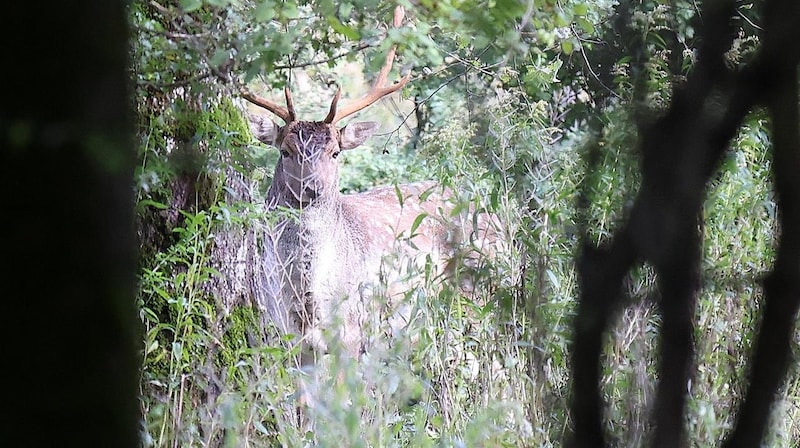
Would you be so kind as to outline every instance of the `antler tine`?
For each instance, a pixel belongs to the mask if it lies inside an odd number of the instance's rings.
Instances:
[[[296,113],[293,106],[293,102],[290,90],[288,84],[284,89],[286,104],[287,104],[288,114],[289,121],[286,122],[287,124],[296,120]]]
[[[369,92],[363,97],[358,100],[346,105],[342,110],[335,112],[336,104],[338,100],[339,92],[332,103],[330,111],[324,122],[331,123],[335,123],[346,117],[355,113],[369,106],[382,98],[403,88],[410,79],[410,73],[394,84],[389,86],[384,86],[392,67],[396,52],[396,45],[394,45],[387,54],[385,62],[380,71],[378,76]],[[401,26],[404,16],[404,10],[402,6],[398,5],[394,12],[393,25],[396,29]]]
[[[242,97],[254,104],[269,111],[283,120],[287,124],[296,120],[296,116],[290,91],[288,85],[284,89],[287,107],[280,106],[276,103],[255,94],[244,88],[239,89]]]
[[[332,101],[329,111],[328,115],[326,117],[323,121],[325,123],[333,123],[336,116],[337,105],[341,95],[341,88],[338,88],[336,93]]]

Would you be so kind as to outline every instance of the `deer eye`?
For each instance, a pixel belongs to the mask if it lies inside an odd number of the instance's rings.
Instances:
[[[285,157],[289,157],[289,152],[283,149],[281,149],[280,152],[281,156],[285,158]]]
[[[341,151],[337,151],[333,153],[332,156],[335,159],[339,156],[340,152]]]

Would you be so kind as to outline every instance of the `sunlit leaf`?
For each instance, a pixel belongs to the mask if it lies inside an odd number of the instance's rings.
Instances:
[[[574,49],[574,46],[571,40],[568,39],[566,40],[561,41],[561,48],[564,53],[568,55],[572,53]]]

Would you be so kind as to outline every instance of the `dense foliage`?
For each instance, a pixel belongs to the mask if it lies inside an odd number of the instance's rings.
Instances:
[[[639,183],[636,124],[654,119],[670,100],[671,87],[691,70],[696,42],[693,25],[700,18],[694,2],[616,2],[484,0],[405,2],[409,24],[389,31],[384,27],[396,3],[373,0],[292,2],[235,0],[185,0],[161,3],[141,0],[131,6],[140,163],[136,179],[141,260],[139,310],[146,331],[142,377],[143,438],[146,445],[519,446],[559,446],[568,426],[568,352],[576,292],[573,260],[581,236],[597,243],[605,241],[624,215]],[[353,192],[373,185],[432,178],[455,187],[465,200],[500,215],[515,246],[480,283],[478,295],[468,298],[428,282],[418,290],[420,323],[414,348],[385,362],[367,359],[359,365],[335,357],[310,379],[289,362],[296,348],[262,318],[254,301],[229,281],[240,251],[258,246],[259,230],[269,221],[260,204],[278,152],[255,142],[247,127],[246,106],[237,93],[241,85],[278,99],[281,86],[291,85],[301,117],[321,117],[337,85],[356,98],[393,44],[397,44],[401,70],[414,74],[402,101],[385,102],[360,115],[380,118],[384,135],[342,158],[342,188]],[[754,113],[743,128],[711,189],[705,210],[703,288],[695,321],[697,374],[690,385],[688,422],[697,447],[720,441],[733,422],[732,400],[740,393],[760,297],[758,280],[773,259],[774,203],[770,192],[768,138],[762,115]],[[653,274],[646,267],[629,278],[627,299],[636,305],[622,315],[607,342],[603,388],[610,403],[607,425],[616,445],[640,446],[646,430],[655,381],[655,349],[659,319],[651,307],[655,292]],[[800,436],[800,390],[795,370],[773,424],[770,446],[783,446]],[[736,44],[728,53],[731,65],[746,62],[758,40],[759,11],[752,3],[740,2]],[[319,392],[313,432],[297,424],[297,381],[309,381]],[[509,282],[497,272],[520,272],[520,281]]]

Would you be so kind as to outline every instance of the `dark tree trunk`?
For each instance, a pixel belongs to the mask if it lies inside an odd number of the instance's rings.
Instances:
[[[790,344],[800,300],[800,228],[800,183],[796,174],[800,168],[800,135],[798,105],[798,48],[793,44],[800,36],[800,6],[793,0],[770,0],[765,3],[764,31],[758,57],[745,68],[733,72],[726,67],[724,55],[733,39],[731,24],[736,5],[732,0],[704,3],[703,25],[697,32],[703,38],[696,66],[685,84],[676,88],[669,111],[641,132],[642,183],[628,220],[606,248],[585,247],[577,263],[580,279],[580,303],[574,325],[575,335],[571,353],[572,391],[570,410],[574,428],[568,446],[583,447],[606,446],[602,419],[603,405],[599,387],[602,337],[619,305],[624,276],[637,262],[648,261],[653,265],[659,278],[660,298],[658,304],[662,317],[658,395],[654,406],[652,446],[675,447],[686,446],[685,421],[686,387],[693,363],[692,318],[699,281],[698,268],[700,253],[699,218],[709,181],[747,112],[761,104],[770,112],[774,156],[773,169],[781,229],[777,260],[765,283],[763,318],[751,360],[748,389],[737,416],[737,424],[724,446],[759,446],[768,428],[769,413],[785,375],[790,357]]]
[[[0,34],[4,43],[0,109],[0,184],[5,197],[2,208],[3,261],[2,278],[3,317],[2,330],[5,393],[0,446],[67,446],[138,447],[138,328],[134,301],[136,267],[132,199],[132,168],[134,159],[127,66],[127,19],[124,1],[92,0],[81,2],[14,2],[0,16]]]

